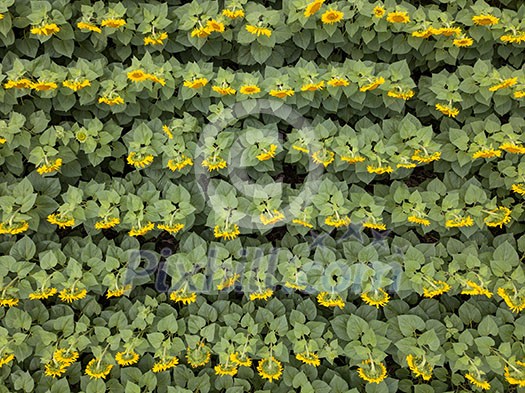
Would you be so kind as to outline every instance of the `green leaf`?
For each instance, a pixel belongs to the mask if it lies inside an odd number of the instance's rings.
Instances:
[[[519,257],[515,249],[509,242],[505,241],[505,242],[498,246],[494,252],[490,264],[492,271],[496,276],[500,277],[509,272],[513,270],[519,263]]]
[[[398,321],[398,325],[401,332],[405,337],[409,337],[413,335],[416,330],[422,331],[425,330],[425,323],[421,317],[414,315],[401,315],[397,317]]]
[[[28,236],[25,236],[20,240],[11,248],[10,255],[18,260],[23,260],[28,261],[33,258],[36,253],[36,247],[34,243]]]

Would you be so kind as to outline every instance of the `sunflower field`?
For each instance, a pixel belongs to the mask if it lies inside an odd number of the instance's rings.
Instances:
[[[0,0],[0,393],[95,393],[290,392],[313,393],[371,393],[520,392],[525,386],[525,216],[525,3],[517,0],[206,0],[180,1]]]

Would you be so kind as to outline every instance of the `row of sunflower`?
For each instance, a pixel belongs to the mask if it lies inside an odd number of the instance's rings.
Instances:
[[[109,357],[109,343],[101,353],[90,360],[85,366],[85,374],[94,379],[105,379],[110,373],[116,362],[121,368],[137,364],[141,358],[137,349],[140,345],[141,338],[125,341],[124,349],[114,353],[114,360]],[[235,376],[241,367],[252,367],[252,360],[250,354],[254,352],[255,345],[249,336],[243,336],[244,345],[240,345],[229,353],[217,353],[221,362],[214,367],[217,376]],[[49,361],[45,365],[44,375],[56,378],[64,376],[68,370],[79,358],[79,353],[76,348],[80,344],[73,336],[72,340],[64,338],[64,343],[73,343],[66,347],[58,343]],[[435,343],[429,344],[431,351],[416,346],[414,352],[406,354],[405,362],[415,378],[421,378],[425,381],[432,380],[436,361],[431,352],[439,348],[439,340],[436,348]],[[365,382],[379,384],[388,377],[385,365],[376,358],[377,354],[369,351],[365,360],[358,364],[357,374]],[[161,350],[155,353],[156,362],[152,363],[146,352],[141,355],[149,359],[143,365],[149,364],[154,373],[166,371],[178,365],[180,360],[173,353],[171,338],[163,336]],[[282,364],[272,353],[273,343],[266,351],[269,355],[260,359],[257,369],[261,377],[271,382],[281,379],[283,369]],[[208,364],[214,351],[200,339],[194,347],[187,346],[186,360],[192,368],[197,368]],[[322,359],[316,348],[323,355],[329,357],[328,353],[311,342],[301,340],[303,351],[296,353],[295,358],[304,364],[319,367]],[[468,364],[468,371],[465,375],[466,379],[476,386],[490,387],[486,373],[479,364]],[[379,308],[384,307],[389,303],[390,297],[382,288],[360,295],[367,305]],[[520,368],[521,362],[506,361],[504,377],[509,384],[520,384],[523,372]],[[491,298],[493,294],[481,285],[471,280],[466,280],[461,294]],[[317,296],[319,304],[328,307],[344,307],[345,303],[339,294],[323,292]],[[432,287],[425,288],[424,297],[432,298],[449,291],[451,287],[446,282],[433,280],[428,282]],[[2,350],[0,368],[8,365],[16,358],[8,344]],[[180,294],[176,296],[182,304],[196,303],[196,295],[190,293]],[[359,323],[351,328],[358,334],[371,334],[365,330],[359,331],[366,322],[353,314],[352,317]],[[498,293],[508,305],[510,294],[500,287]],[[520,297],[521,305],[513,304],[512,311],[518,312],[524,308],[524,298]],[[265,297],[257,297],[253,299],[267,299],[271,294]],[[337,314],[348,318],[348,314]],[[431,334],[437,338],[432,328]]]
[[[396,142],[394,136],[385,135],[379,126],[366,121],[357,123],[355,129],[332,122],[315,120],[311,127],[291,130],[283,147],[276,135],[276,125],[266,126],[257,131],[252,127],[247,127],[238,134],[226,130],[204,141],[201,166],[210,172],[225,173],[232,167],[253,167],[290,160],[310,170],[319,165],[331,172],[339,172],[355,167],[358,173],[382,174],[402,171],[402,176],[408,177],[411,172],[402,170],[445,160],[449,162],[459,160],[462,166],[472,161],[505,157],[512,163],[512,156],[522,156],[525,152],[519,129],[523,126],[516,117],[511,118],[508,124],[501,124],[497,119],[489,118],[490,123],[476,121],[450,132],[448,145],[436,142],[432,128],[422,126],[421,122],[411,115],[383,121],[383,128],[388,129],[393,126],[405,133],[404,141],[395,152],[384,147]],[[64,159],[71,154],[63,148],[67,147],[76,152],[83,150],[92,158],[97,158],[99,162],[117,152],[131,166],[139,170],[151,166],[158,168],[156,157],[161,159],[163,167],[186,174],[194,164],[199,133],[203,128],[194,117],[186,113],[182,118],[169,120],[164,124],[158,120],[136,124],[128,135],[128,154],[112,143],[108,149],[108,143],[117,140],[121,131],[112,122],[104,123],[93,120],[82,123],[63,122],[61,126],[41,131],[49,144],[36,147],[30,152],[29,161],[35,164],[38,173],[42,175],[58,173],[63,167]],[[25,116],[13,113],[11,121],[2,121],[0,129],[0,143],[4,152],[17,150],[28,146],[20,142],[31,135],[18,126],[25,121]],[[236,163],[226,161],[234,149],[236,137],[250,157]],[[520,193],[523,176],[519,172],[510,177],[514,184],[513,191]],[[483,130],[484,124],[490,124],[490,130]],[[282,153],[285,148],[289,150],[284,158]],[[446,150],[446,155],[442,157],[442,150]],[[324,135],[321,141],[317,134]],[[217,108],[225,114],[225,109]]]
[[[56,229],[43,224],[43,219],[61,229],[84,229],[90,232],[110,229],[120,231],[121,218],[129,236],[134,237],[157,234],[156,229],[172,234],[206,230],[199,225],[193,225],[196,215],[208,214],[208,225],[215,239],[233,240],[243,233],[265,233],[270,229],[285,225],[304,234],[315,229],[331,232],[333,229],[387,231],[387,222],[391,222],[392,230],[398,225],[415,224],[424,228],[432,226],[435,231],[442,225],[446,228],[464,228],[503,227],[512,222],[512,215],[518,224],[522,210],[520,204],[508,207],[489,200],[483,190],[475,183],[469,182],[456,190],[448,190],[455,198],[446,199],[442,204],[436,204],[438,184],[424,195],[397,182],[392,185],[390,194],[374,198],[362,189],[354,186],[350,192],[344,183],[325,179],[320,183],[316,183],[318,190],[315,196],[308,190],[304,191],[314,200],[309,202],[289,190],[275,194],[270,193],[262,200],[246,200],[245,204],[251,204],[250,210],[242,210],[236,207],[243,196],[237,196],[233,188],[225,188],[225,183],[219,183],[220,190],[213,195],[209,206],[196,208],[189,201],[193,194],[181,186],[157,190],[147,182],[134,193],[125,194],[116,192],[123,184],[115,182],[113,188],[94,183],[97,195],[72,187],[60,197],[62,204],[46,196],[47,211],[55,211],[42,217],[38,204],[43,196],[39,196],[30,187],[18,201],[8,194],[16,195],[17,187],[3,188],[8,192],[0,200],[2,207],[2,220],[0,224],[0,234],[16,236],[30,230],[52,232]],[[518,195],[523,195],[523,185],[515,184],[511,190]],[[142,201],[138,195],[146,191],[150,193],[149,201]],[[212,202],[221,197],[223,202],[217,205]],[[284,201],[288,201],[291,205],[285,209]],[[261,193],[266,188],[260,184]]]
[[[72,286],[59,291],[54,287],[50,286],[41,288],[29,294],[27,299],[34,300],[48,300],[58,293],[58,297],[62,302],[69,303],[86,298],[88,291],[77,283]],[[525,309],[525,291],[516,288],[513,283],[497,288],[496,292],[512,312],[518,313]],[[494,295],[486,286],[483,279],[478,278],[479,283],[473,280],[468,280],[457,276],[456,281],[460,282],[463,288],[458,294],[476,296],[485,296],[490,299]],[[425,276],[421,286],[424,298],[432,298],[451,291],[452,287],[446,281],[432,279]],[[360,297],[364,303],[378,308],[383,307],[392,299],[383,287],[362,293]],[[344,309],[346,302],[344,298],[332,290],[331,292],[321,291],[316,297],[319,304],[326,307],[337,307]],[[186,305],[197,301],[197,293],[191,291],[187,282],[180,289],[170,293],[169,297],[172,301]],[[15,307],[20,305],[20,299],[13,295],[17,290],[14,282],[2,288],[0,303],[0,307]],[[121,297],[126,294],[128,295],[133,288],[131,284],[116,284],[114,288],[106,290],[106,299]],[[275,293],[274,289],[266,288],[246,294],[249,301],[261,300],[268,300]],[[234,274],[216,285],[218,291],[233,288],[240,280],[240,274]],[[308,284],[288,281],[284,281],[278,285],[292,290],[314,292]]]
[[[384,5],[378,2],[361,1],[351,5],[344,1],[328,3],[324,0],[315,0],[311,2],[297,1],[280,11],[280,17],[275,15],[276,9],[267,8],[256,2],[233,1],[219,12],[218,2],[194,2],[182,6],[169,8],[160,6],[145,10],[150,13],[127,19],[125,14],[128,10],[122,6],[105,9],[98,7],[84,7],[81,18],[74,24],[80,31],[98,34],[111,34],[113,30],[123,29],[134,31],[137,23],[144,45],[161,46],[166,44],[173,30],[171,17],[181,22],[178,28],[192,38],[205,39],[215,34],[222,35],[232,28],[243,31],[263,40],[272,38],[272,34],[280,34],[283,26],[298,24],[302,28],[311,29],[320,27],[315,22],[320,21],[324,26],[343,25],[347,20],[364,25],[377,24],[384,20],[394,27],[395,32],[407,32],[413,37],[424,39],[441,36],[452,37],[451,43],[458,47],[468,47],[473,45],[474,41],[464,29],[476,27],[493,28],[504,33],[498,37],[499,42],[519,44],[525,40],[525,32],[521,29],[519,14],[509,10],[505,12],[485,4],[472,7],[472,10],[458,8],[456,15],[447,13],[445,17],[436,17],[435,13],[426,13],[426,7],[416,7],[409,3]],[[64,26],[44,12],[44,16],[33,18],[40,21],[30,27],[30,34],[44,38],[58,34]],[[129,14],[140,14],[142,10],[132,9]],[[150,23],[139,23],[141,17]],[[240,20],[247,21],[243,24]]]
[[[115,78],[123,79],[113,72],[110,79],[96,80],[96,86],[112,85],[113,90],[104,92],[97,102],[111,105],[121,105],[126,103],[120,92],[135,93],[144,88],[150,90],[157,84],[163,87],[170,81],[169,88],[184,87],[194,91],[205,97],[224,97],[233,96],[238,93],[243,96],[260,98],[266,95],[283,99],[293,96],[299,92],[305,93],[328,90],[323,96],[334,96],[339,100],[341,95],[337,88],[341,88],[345,95],[368,92],[380,88],[386,92],[386,96],[404,101],[417,97],[414,90],[415,84],[410,76],[406,60],[393,64],[373,64],[350,60],[338,67],[331,65],[317,65],[312,62],[299,61],[296,66],[277,69],[268,68],[264,78],[261,74],[235,73],[228,69],[211,70],[212,64],[188,65],[185,69],[177,64],[171,64],[172,71],[154,65],[151,56],[146,56],[128,70],[121,70],[128,80],[135,83],[132,90],[128,91],[131,86],[116,82]],[[49,65],[53,71],[46,70],[46,76],[32,77],[27,76],[23,65],[7,72],[8,78],[2,86],[8,90],[12,89],[19,90],[17,97],[22,97],[32,90],[40,92],[50,92],[58,89],[60,85],[74,92],[90,87],[94,81],[78,75],[73,79],[57,80],[60,74],[67,74],[67,69],[53,63]],[[516,99],[525,97],[524,82],[519,81],[520,71],[509,72],[507,66],[500,70],[487,68],[481,80],[475,80],[473,84],[479,86],[478,90],[487,89],[490,93],[512,91],[509,95]],[[459,110],[451,106],[452,101],[462,101],[454,97],[450,102],[435,103],[435,109],[450,117],[457,117]],[[52,98],[54,94],[45,94],[42,98]],[[121,85],[117,90],[114,86],[115,82]],[[141,68],[141,63],[145,63],[147,69]],[[374,73],[374,68],[380,69]],[[185,99],[191,99],[192,94]],[[110,95],[114,100],[108,100]],[[215,77],[211,84],[210,79]],[[209,90],[203,88],[210,86]],[[92,89],[87,90],[92,93]]]

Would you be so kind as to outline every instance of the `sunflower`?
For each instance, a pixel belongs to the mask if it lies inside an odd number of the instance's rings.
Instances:
[[[367,172],[369,173],[378,174],[391,173],[393,172],[393,168],[389,165],[385,166],[379,165],[368,165],[367,168]]]
[[[116,18],[108,18],[103,20],[102,19],[101,26],[104,27],[108,27],[117,29],[125,25],[126,25],[126,21],[124,19],[120,18],[114,19]]]
[[[307,228],[312,229],[314,227],[310,222],[303,220],[297,219],[293,219],[292,222],[293,224],[300,225]]]
[[[61,229],[74,226],[75,225],[75,221],[73,217],[68,215],[63,215],[60,213],[54,213],[49,215],[48,214],[47,221],[52,224],[57,225],[61,228]]]
[[[499,149],[503,150],[509,153],[516,154],[525,154],[525,147],[521,144],[517,144],[513,142],[505,142],[499,146]]]
[[[191,37],[205,38],[209,36],[212,32],[208,26],[199,26],[201,27],[196,27],[192,30],[191,35]]]
[[[161,86],[165,86],[166,84],[166,83],[165,79],[153,74],[148,74],[148,80],[152,81],[153,83],[157,83],[161,85]]]
[[[275,157],[276,152],[277,148],[277,145],[273,144],[269,144],[271,145],[266,149],[261,147],[262,152],[255,157],[260,161],[265,161]]]
[[[236,92],[237,91],[228,85],[224,86],[212,86],[212,90],[223,96],[228,95],[234,95]]]
[[[321,21],[325,24],[333,24],[338,22],[342,20],[344,16],[344,13],[340,11],[331,8],[326,11],[325,11],[321,17]]]
[[[349,85],[350,83],[346,78],[340,77],[331,77],[331,78],[327,83],[329,86],[334,87],[341,87],[341,86],[345,87]]]
[[[185,226],[185,225],[181,223],[178,223],[174,224],[170,224],[172,225],[166,224],[157,224],[157,228],[161,230],[164,230],[171,234],[175,234],[181,231]]]
[[[495,149],[489,148],[491,149],[484,149],[477,152],[476,152],[472,155],[473,159],[482,158],[489,158],[500,157],[502,153],[500,149]]]
[[[62,85],[76,92],[77,91],[85,87],[91,86],[91,84],[89,80],[86,79],[81,81],[75,80],[66,80],[62,82]]]
[[[514,43],[519,44],[524,41],[525,41],[525,33],[521,31],[516,31],[516,33],[514,34],[507,34],[500,36],[500,40],[505,43]]]
[[[379,384],[385,379],[387,375],[387,371],[385,365],[381,362],[372,361],[371,359],[366,359],[368,360],[363,361],[358,369],[358,374],[360,378],[368,383],[374,383]]]
[[[258,291],[250,294],[249,297],[251,301],[258,300],[266,300],[272,296],[274,292],[272,289],[266,288],[268,289]]]
[[[20,89],[26,89],[31,88],[32,84],[31,80],[24,78],[16,80],[9,80],[4,84],[4,88],[9,89],[13,88]]]
[[[174,172],[175,171],[180,171],[187,166],[193,166],[193,160],[189,157],[183,154],[182,154],[177,157],[177,159],[172,159],[168,160],[167,167]]]
[[[455,118],[459,113],[459,109],[455,108],[451,106],[440,104],[439,103],[435,105],[435,109],[439,111],[445,115],[451,117]]]
[[[525,387],[525,362],[519,361],[515,361],[515,365],[509,368],[509,364],[504,366],[504,374],[505,378],[509,384],[514,385],[521,387]]]
[[[30,29],[31,34],[36,35],[46,36],[50,36],[57,33],[61,30],[59,26],[55,23],[50,23],[52,24],[45,24],[38,26],[32,26],[31,31]]]
[[[197,294],[194,292],[189,292],[185,288],[174,291],[170,295],[170,299],[175,302],[179,302],[184,304],[185,305],[192,304],[190,303],[196,302],[197,298]]]
[[[454,35],[458,36],[461,35],[462,31],[460,27],[442,27],[438,29],[432,29],[434,35],[442,35],[448,37]]]
[[[499,23],[499,18],[496,17],[490,14],[479,14],[481,15],[476,15],[472,17],[472,21],[473,21],[475,25],[482,26],[491,26]]]
[[[68,366],[72,364],[78,360],[79,356],[79,352],[76,351],[70,348],[66,349],[56,349],[53,354],[53,359],[58,362],[64,364]]]
[[[206,365],[210,360],[211,356],[211,352],[208,347],[206,347],[202,342],[194,349],[187,348],[186,358],[191,367],[195,368]]]
[[[512,312],[518,313],[525,309],[525,297],[519,295],[514,289],[512,295],[509,294],[510,290],[502,287],[497,288],[497,294],[501,297]]]
[[[413,155],[412,154],[411,160],[420,163],[429,163],[435,161],[440,160],[441,156],[441,152],[435,152],[431,154],[428,154],[425,150],[424,154],[421,150],[416,150]]]
[[[0,368],[1,368],[5,365],[9,363],[13,360],[15,359],[15,358],[14,354],[3,354],[0,358]]]
[[[386,20],[391,23],[401,23],[405,24],[410,22],[410,18],[407,12],[405,11],[396,11],[394,12],[389,12],[387,16]]]
[[[208,28],[210,32],[217,32],[222,33],[225,31],[225,27],[224,23],[218,21],[214,19],[211,19],[207,21],[207,28]]]
[[[214,234],[215,238],[222,238],[228,240],[232,240],[236,238],[237,238],[240,233],[239,226],[236,224],[232,224],[234,225],[230,225],[222,230],[221,229],[219,225],[214,226]]]
[[[431,222],[428,219],[420,217],[416,215],[412,215],[407,217],[408,222],[413,223],[419,224],[425,226],[429,226]]]
[[[222,169],[227,167],[227,162],[219,156],[213,156],[204,160],[203,160],[201,165],[204,167],[207,167],[209,172],[216,170]]]
[[[234,376],[236,375],[238,371],[238,367],[235,365],[230,365],[226,364],[226,365],[219,364],[214,367],[215,373],[216,375],[223,376],[223,375]]]
[[[322,164],[325,168],[335,160],[335,153],[324,148],[315,152],[311,155],[313,161],[317,164]]]
[[[472,38],[464,36],[460,37],[453,40],[453,45],[457,47],[468,47],[472,46],[474,42]]]
[[[294,144],[293,146],[292,144],[292,149],[300,152],[308,154],[309,152],[308,148],[303,147],[298,145],[299,144]]]
[[[29,294],[29,299],[32,300],[39,300],[46,299],[56,294],[57,293],[57,289],[53,287],[49,288],[43,288]]]
[[[115,355],[115,359],[117,363],[121,366],[127,366],[132,365],[138,362],[139,358],[139,354],[132,350],[131,351],[127,351],[117,352]]]
[[[295,93],[293,89],[283,89],[279,88],[281,89],[274,89],[270,90],[269,94],[274,97],[281,98],[281,99],[285,98],[289,96],[293,96]]]
[[[223,290],[234,286],[236,281],[240,279],[240,274],[234,274],[233,276],[225,279],[222,282],[217,285],[217,289],[219,290]]]
[[[337,228],[344,227],[345,227],[351,224],[351,219],[347,216],[342,216],[342,217],[337,214],[335,215],[329,216],[325,218],[324,223],[329,226]]]
[[[425,39],[429,38],[434,34],[435,30],[432,28],[426,28],[428,29],[414,31],[412,32],[412,36],[416,38],[421,38]]]
[[[411,163],[406,162],[402,163],[398,163],[396,166],[397,168],[401,168],[410,169],[415,168],[417,165],[415,163]]]
[[[246,25],[245,27],[246,31],[247,31],[253,35],[255,35],[258,37],[262,35],[268,37],[270,37],[272,33],[270,29],[258,26],[250,25]]]
[[[160,360],[154,363],[152,370],[155,374],[156,373],[162,372],[174,367],[178,364],[179,364],[179,359],[175,356],[172,357],[166,360],[164,357]]]
[[[56,360],[52,359],[52,360],[45,364],[44,370],[44,374],[53,378],[61,377],[67,370],[68,366],[68,365],[56,361]]]
[[[154,156],[150,154],[145,154],[138,152],[133,152],[133,151],[128,154],[127,159],[127,163],[133,166],[138,169],[142,169],[148,166],[153,162],[154,158]]]
[[[489,214],[484,220],[485,224],[490,227],[494,227],[498,226],[501,228],[506,224],[508,224],[511,220],[510,214],[511,216],[512,211],[506,207],[501,206],[493,210],[486,212]]]
[[[406,90],[406,91],[395,89],[397,90],[391,90],[386,93],[390,97],[400,99],[407,100],[411,99],[414,95],[415,94],[413,90]]]
[[[232,8],[234,9],[224,9],[221,14],[231,19],[242,18],[245,16],[245,13],[243,9],[238,9]]]
[[[296,290],[303,291],[308,287],[305,285],[300,285],[297,281],[293,282],[289,281],[286,281],[284,284],[285,287],[290,288]]]
[[[317,299],[318,303],[326,307],[339,307],[340,309],[344,309],[345,303],[343,299],[340,295],[332,293],[330,294],[327,292],[321,292],[317,295]]]
[[[514,184],[511,186],[511,190],[516,193],[521,195],[525,195],[525,184],[521,183],[517,183],[519,184]]]
[[[132,288],[132,284],[128,284],[121,287],[117,285],[115,289],[108,289],[106,296],[107,299],[114,297],[119,297],[123,296],[126,292],[131,290]]]
[[[285,217],[283,213],[279,211],[274,209],[273,211],[267,211],[264,213],[259,214],[259,218],[263,225],[272,225],[285,219]]]
[[[81,29],[82,30],[86,30],[98,33],[101,33],[101,29],[97,26],[93,24],[88,22],[81,21],[77,23],[77,28]]]
[[[311,365],[317,367],[320,365],[320,360],[318,355],[314,353],[308,351],[301,353],[295,355],[296,359],[304,363],[305,364]]]
[[[32,83],[31,88],[38,91],[48,91],[53,90],[58,88],[58,84],[54,82],[44,81],[39,80],[39,81]]]
[[[261,92],[261,89],[256,85],[244,85],[240,87],[239,91],[241,94],[248,95],[256,94]]]
[[[136,69],[127,73],[127,78],[132,81],[135,82],[139,82],[147,80],[149,78],[149,74],[140,69]]]
[[[188,88],[195,89],[201,88],[207,85],[208,81],[208,79],[204,77],[199,77],[201,78],[195,78],[191,80],[186,80],[183,82],[183,86]]]
[[[440,295],[447,292],[451,289],[451,286],[447,283],[443,281],[439,280],[433,280],[428,282],[429,286],[424,286],[423,291],[423,296],[427,298],[432,298]]]
[[[474,376],[473,374],[467,373],[466,375],[465,373],[465,378],[472,384],[477,387],[482,389],[483,390],[489,390],[491,386],[489,382],[482,379],[480,375]]]
[[[369,83],[364,85],[359,88],[360,92],[363,92],[375,90],[377,88],[381,85],[385,83],[385,79],[381,76],[382,77],[377,77],[373,79],[369,79]]]
[[[385,224],[383,223],[374,222],[370,221],[366,221],[363,223],[363,227],[366,228],[370,229],[379,230],[383,231],[387,229]]]
[[[47,161],[47,159],[46,158],[46,163],[41,165],[37,168],[37,172],[41,175],[57,172],[61,168],[63,161],[61,158],[58,158],[53,161]]]
[[[29,229],[29,223],[26,221],[23,221],[19,222],[14,222],[8,223],[10,222],[4,223],[5,222],[0,223],[0,234],[7,234],[16,235],[25,232]]]
[[[147,222],[147,224],[145,225],[141,225],[140,222],[138,227],[133,226],[129,232],[128,233],[129,236],[134,236],[132,237],[138,236],[142,236],[154,229],[155,225],[153,222]]]
[[[119,224],[120,224],[120,218],[118,217],[105,217],[101,220],[96,222],[95,224],[95,228],[99,230],[104,229],[109,229],[114,227]]]
[[[19,299],[14,297],[0,297],[0,307],[14,307],[18,305],[19,303]]]
[[[65,288],[60,291],[58,297],[63,301],[68,303],[72,303],[73,301],[80,300],[86,297],[87,293],[87,290],[74,287],[70,288]]]
[[[92,379],[103,379],[107,377],[113,367],[113,364],[105,364],[101,359],[93,358],[87,365],[85,369],[85,373]]]
[[[371,306],[375,306],[377,308],[385,306],[389,302],[390,298],[389,294],[385,291],[380,288],[372,291],[366,292],[361,295],[362,300],[367,304]]]
[[[386,11],[384,7],[379,5],[375,7],[374,6],[373,13],[374,17],[378,18],[382,18],[385,15]]]
[[[493,92],[510,87],[515,86],[518,82],[518,78],[516,77],[512,77],[514,78],[508,78],[503,80],[499,83],[490,87],[489,86],[489,91]]]
[[[104,103],[111,106],[116,105],[120,105],[124,104],[124,100],[121,96],[117,95],[112,96],[114,97],[105,96],[99,97],[98,102],[100,103]]]
[[[433,367],[423,356],[422,358],[411,354],[406,356],[406,360],[409,368],[414,374],[417,377],[422,377],[426,382],[432,378]]]
[[[325,0],[315,0],[310,3],[306,5],[303,15],[308,18],[318,12],[323,4],[324,4]]]
[[[144,45],[161,45],[165,42],[164,41],[168,39],[168,34],[165,32],[161,32],[153,34],[146,36],[143,38]]]
[[[470,215],[465,217],[457,217],[453,219],[446,220],[445,225],[447,228],[462,227],[468,227],[473,226],[474,222]]]
[[[231,354],[230,355],[229,360],[238,366],[251,367],[252,363],[252,361],[245,353],[239,354],[239,352],[235,352]]]
[[[321,81],[317,83],[307,83],[302,85],[301,90],[302,91],[313,91],[322,90],[324,87],[324,81]]]
[[[365,157],[358,155],[353,155],[353,152],[351,156],[342,156],[340,157],[342,161],[346,162],[349,164],[354,164],[363,162],[366,160]]]
[[[493,295],[493,294],[481,284],[481,285],[471,280],[466,280],[464,284],[467,287],[461,291],[461,294],[475,296],[483,295],[490,299]]]
[[[281,377],[283,369],[281,362],[271,355],[270,357],[266,358],[260,360],[257,367],[258,372],[261,377],[270,381],[277,380]]]

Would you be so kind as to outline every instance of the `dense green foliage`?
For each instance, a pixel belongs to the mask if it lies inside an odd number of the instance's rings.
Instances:
[[[199,392],[348,392],[355,393],[513,391],[525,386],[525,293],[523,199],[525,192],[525,77],[524,73],[525,7],[518,1],[395,1],[339,0],[113,2],[0,0],[0,393]]]

